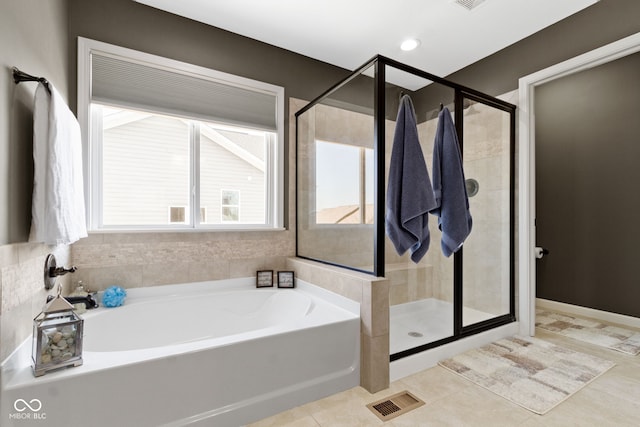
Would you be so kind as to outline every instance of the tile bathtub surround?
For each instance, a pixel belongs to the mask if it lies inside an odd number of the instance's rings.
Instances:
[[[221,232],[204,231],[184,233],[94,233],[82,241],[72,246],[72,259],[79,270],[76,274],[76,279],[81,280],[92,290],[101,290],[114,284],[126,287],[150,286],[254,276],[256,270],[284,268],[286,257],[294,256],[295,250],[295,242],[291,231]]]
[[[360,303],[361,327],[361,386],[372,393],[387,388],[389,383],[389,280],[316,262],[297,258],[289,258],[287,262],[287,268],[296,271],[296,277],[318,286],[346,297]]]
[[[30,336],[32,332],[32,320],[42,309],[48,295],[56,292],[56,288],[46,292],[43,281],[44,265],[47,254],[54,252],[59,265],[69,266],[69,248],[65,246],[54,248],[38,243],[21,243],[0,246],[0,362],[7,358],[17,346]],[[65,293],[69,291],[71,281],[70,274],[58,278],[57,283],[61,284]]]

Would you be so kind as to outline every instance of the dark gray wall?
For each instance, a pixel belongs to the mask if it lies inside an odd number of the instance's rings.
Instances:
[[[600,0],[599,2],[529,37],[446,77],[451,80],[494,96],[517,89],[519,78],[638,32],[640,31],[640,0]]]
[[[288,96],[312,99],[349,74],[346,70],[216,28],[169,14],[129,0],[69,0],[71,82],[75,82],[76,36],[83,36],[172,58],[285,86]],[[498,95],[516,89],[520,77],[640,31],[640,3],[636,0],[602,0],[592,6],[482,60],[446,77],[453,81],[493,95]],[[75,100],[75,92],[70,94]]]
[[[640,0],[600,0],[599,2],[537,33],[456,72],[444,77],[449,80],[493,96],[504,94],[518,88],[518,80],[522,77],[625,37],[640,31]],[[427,114],[437,109],[440,102],[446,103],[452,101],[453,97],[451,89],[442,85],[432,84],[416,92],[412,97],[416,105]],[[427,119],[419,114],[419,121]]]
[[[541,85],[535,90],[536,132],[536,200],[537,244],[549,248],[550,254],[537,262],[537,295],[542,298],[640,317],[640,288],[637,276],[637,245],[640,240],[638,217],[640,210],[640,167],[640,103],[640,52],[601,66]]]
[[[22,0],[18,1],[0,0],[0,198],[0,245],[27,241],[31,219],[31,200],[33,184],[32,142],[33,116],[33,97],[37,83],[14,84],[11,69],[13,65],[28,73],[39,76],[45,76],[66,99],[68,93],[67,30],[67,0]]]
[[[278,85],[285,87],[287,97],[311,99],[319,95],[335,83],[348,75],[349,71],[254,40],[188,19],[179,17],[129,0],[70,0],[69,15],[70,28],[69,35],[69,61],[71,66],[70,81],[74,82],[73,96],[75,100],[75,90],[77,47],[77,37],[81,36],[138,50]]]

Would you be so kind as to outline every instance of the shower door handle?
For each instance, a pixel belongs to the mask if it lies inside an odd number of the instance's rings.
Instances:
[[[542,259],[544,256],[545,255],[549,254],[549,250],[545,248],[539,247],[535,247],[534,254],[535,252],[535,257],[538,259]]]

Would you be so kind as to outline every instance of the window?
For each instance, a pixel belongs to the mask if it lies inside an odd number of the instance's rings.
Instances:
[[[79,45],[80,72],[78,81],[79,103],[78,114],[87,145],[87,180],[90,230],[110,229],[241,228],[273,228],[282,226],[283,162],[283,88],[119,47],[81,38]]]
[[[221,214],[223,222],[238,222],[240,217],[240,192],[235,190],[223,190],[221,196],[221,204],[222,212]]]
[[[186,221],[186,207],[182,206],[183,207],[170,207],[169,210],[169,222],[172,223],[185,223]]]
[[[265,166],[269,147],[273,145],[274,136],[271,132],[234,127],[92,103],[93,122],[101,124],[102,132],[95,139],[101,141],[102,159],[100,166],[102,171],[102,223],[104,227],[140,225],[146,226],[190,225],[191,174],[192,152],[199,158],[197,180],[200,190],[195,201],[200,204],[200,217],[194,220],[202,226],[214,226],[226,223],[262,224],[266,222],[267,176]],[[235,199],[234,203],[225,202],[225,189],[233,186],[239,188],[226,199]],[[217,215],[206,215],[206,206],[219,207]],[[246,196],[239,202],[239,190]],[[240,217],[241,206],[246,214]],[[166,213],[169,207],[170,213],[168,220]]]
[[[315,174],[316,184],[316,224],[373,224],[373,150],[369,148],[324,141],[315,140],[316,156]]]

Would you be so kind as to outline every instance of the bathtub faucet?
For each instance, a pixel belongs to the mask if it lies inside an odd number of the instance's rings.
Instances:
[[[73,305],[73,304],[84,303],[86,308],[86,309],[90,309],[97,308],[99,305],[93,295],[94,294],[89,294],[85,296],[73,296],[63,297],[66,301]],[[50,302],[55,296],[49,295],[47,298],[47,302]]]
[[[77,271],[77,267],[73,266],[71,268],[67,269],[63,267],[50,267],[49,270],[49,277],[55,277],[64,275],[68,273],[73,273]]]

